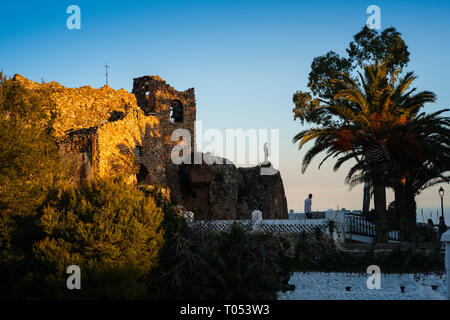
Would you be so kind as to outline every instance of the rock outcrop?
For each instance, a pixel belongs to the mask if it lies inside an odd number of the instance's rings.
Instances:
[[[243,219],[250,219],[252,210],[262,210],[264,219],[288,219],[287,204],[280,172],[273,175],[260,175],[260,166],[248,168],[238,168],[233,164],[203,164],[179,165],[169,164],[168,175],[168,185],[171,190],[171,198],[177,202],[182,204],[186,209],[195,213],[195,219],[202,219],[213,220],[222,219],[226,220]]]
[[[245,192],[243,201],[247,203],[250,208],[255,208],[263,212],[263,219],[288,219],[288,210],[283,183],[280,172],[273,175],[261,175],[259,166],[255,167],[247,168],[238,168],[239,172],[243,178],[244,182],[244,188]]]

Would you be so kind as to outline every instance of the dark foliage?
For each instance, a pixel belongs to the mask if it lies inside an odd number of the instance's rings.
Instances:
[[[348,272],[365,273],[368,266],[373,265],[378,265],[381,269],[383,273],[408,273],[445,272],[444,260],[439,248],[427,253],[421,250],[408,249],[404,250],[397,249],[378,251],[373,250],[365,251],[356,251],[343,250],[337,247],[332,243],[323,239],[318,239],[316,235],[310,235],[303,233],[298,236],[295,252],[294,267],[295,271],[300,272],[307,272],[311,271],[324,272]]]
[[[276,299],[277,292],[287,290],[291,272],[292,260],[287,254],[289,243],[282,238],[269,233],[252,233],[235,223],[229,231],[223,232],[213,232],[201,227],[187,227],[183,221],[178,221],[178,229],[166,233],[166,246],[161,258],[161,268],[158,275],[149,282],[149,291],[154,292],[153,298],[164,299],[213,299],[217,300],[244,299]]]

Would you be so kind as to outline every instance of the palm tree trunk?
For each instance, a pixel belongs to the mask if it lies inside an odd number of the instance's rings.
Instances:
[[[394,219],[398,222],[398,226],[400,233],[400,237],[402,240],[406,240],[409,234],[408,229],[407,217],[406,200],[406,189],[404,184],[400,179],[395,185],[394,189],[395,199],[395,209],[396,219]]]
[[[362,209],[363,213],[368,213],[370,208],[370,182],[368,177],[365,178],[364,187],[363,203],[363,207]]]
[[[388,242],[388,226],[386,206],[386,164],[382,162],[378,162],[371,165],[371,172],[372,180],[374,191],[374,200],[376,228],[376,233],[375,242]]]
[[[417,221],[417,212],[416,214],[417,207],[415,199],[415,195],[416,195],[407,179],[406,181],[405,194],[405,210],[406,218],[405,216],[407,231],[409,236],[412,233],[416,227]]]

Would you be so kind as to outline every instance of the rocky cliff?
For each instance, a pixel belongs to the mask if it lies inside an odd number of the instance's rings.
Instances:
[[[242,219],[249,219],[253,210],[262,210],[264,219],[288,219],[287,204],[282,179],[279,172],[274,175],[266,176],[260,175],[260,167],[238,168],[233,164],[209,164],[203,163],[188,165],[169,165],[168,185],[171,190],[171,198],[184,206],[188,210],[194,212],[196,219],[223,219],[227,220]]]
[[[260,175],[260,166],[256,167],[246,168],[239,168],[238,170],[244,181],[244,188],[245,192],[242,200],[246,202],[249,208],[256,208],[263,212],[263,219],[288,219],[288,210],[283,183],[280,172],[273,175]]]

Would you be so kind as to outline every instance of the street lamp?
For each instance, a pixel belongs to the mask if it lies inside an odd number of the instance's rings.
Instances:
[[[443,219],[444,217],[443,205],[444,189],[441,187],[440,187],[439,192],[439,194],[441,198],[441,213]]]

